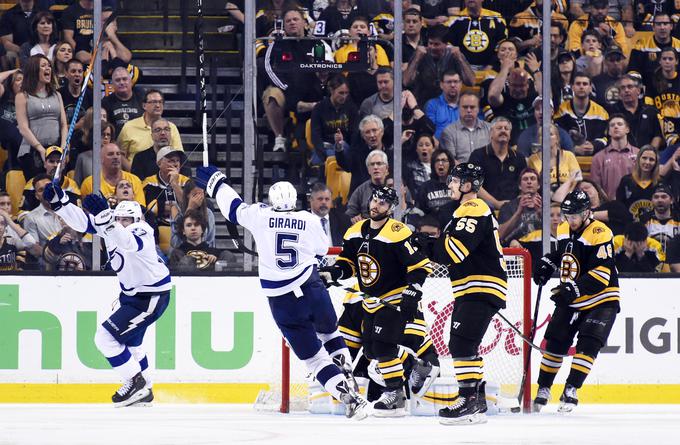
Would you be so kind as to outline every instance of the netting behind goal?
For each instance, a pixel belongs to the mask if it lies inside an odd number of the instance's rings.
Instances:
[[[478,351],[484,358],[484,370],[485,380],[499,385],[501,398],[516,399],[522,393],[521,403],[526,411],[530,404],[530,375],[522,379],[525,362],[530,352],[529,348],[511,329],[503,320],[496,316],[492,321]],[[269,391],[261,393],[256,404],[259,409],[271,409],[283,412],[306,410],[308,406],[308,386],[309,378],[305,366],[289,350],[284,340],[280,348],[273,344],[272,375]],[[429,327],[429,332],[441,361],[441,377],[455,377],[454,369],[448,346],[451,313],[453,309],[452,290],[447,267],[434,263],[433,273],[426,280],[423,291],[422,308]],[[501,312],[525,335],[529,335],[531,319],[530,273],[531,269],[531,257],[525,249],[505,248],[504,254],[508,275],[507,308]],[[346,292],[336,288],[329,291],[339,317],[342,312],[342,302]],[[331,248],[323,261],[327,264],[333,264],[340,248]],[[355,285],[356,278],[342,283],[348,286]],[[520,391],[523,383],[525,389]]]

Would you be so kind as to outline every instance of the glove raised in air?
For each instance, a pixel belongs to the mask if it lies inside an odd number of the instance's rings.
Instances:
[[[49,182],[45,187],[43,193],[43,197],[49,204],[52,210],[56,212],[64,205],[69,204],[69,199],[68,197],[58,184],[53,183],[55,182]]]
[[[202,166],[197,168],[196,179],[196,183],[200,188],[204,189],[210,198],[215,198],[217,192],[222,184],[227,184],[227,178],[219,169],[213,166]]]
[[[114,211],[108,206],[108,201],[98,194],[89,194],[83,200],[82,205],[84,209],[94,216],[94,223],[97,228],[106,230],[113,222],[113,215]]]

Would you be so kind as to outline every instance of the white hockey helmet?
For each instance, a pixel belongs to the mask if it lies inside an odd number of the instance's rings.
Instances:
[[[297,192],[294,186],[290,183],[286,181],[279,181],[272,185],[269,190],[269,202],[275,211],[290,211],[295,210],[297,199]]]
[[[120,217],[133,218],[133,222],[139,222],[142,218],[142,212],[141,207],[139,203],[135,201],[122,201],[118,203],[114,210],[113,218]]]

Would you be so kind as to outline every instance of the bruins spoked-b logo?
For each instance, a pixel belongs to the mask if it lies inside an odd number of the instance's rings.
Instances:
[[[357,255],[357,260],[359,276],[364,286],[369,287],[376,283],[380,276],[380,266],[374,258],[367,254],[361,253]]]
[[[488,48],[489,44],[489,38],[487,34],[483,31],[479,29],[471,29],[465,36],[463,40],[464,46],[470,51],[476,53],[482,52]]]
[[[580,268],[579,263],[576,257],[570,253],[564,253],[562,259],[560,266],[560,282],[574,281],[578,277]]]

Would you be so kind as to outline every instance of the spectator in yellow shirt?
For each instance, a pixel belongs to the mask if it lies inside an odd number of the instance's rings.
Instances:
[[[141,181],[138,177],[128,172],[122,170],[122,162],[123,154],[119,147],[113,143],[102,146],[101,152],[100,191],[106,200],[115,195],[117,183],[122,179],[126,179],[132,185],[134,200],[144,207],[146,206],[146,202]],[[93,193],[93,176],[88,176],[83,182],[81,186],[81,197]]]
[[[148,148],[153,145],[151,125],[156,121],[162,117],[164,106],[164,99],[163,94],[158,90],[152,89],[147,91],[144,97],[143,106],[144,111],[143,115],[127,122],[123,127],[118,137],[118,144],[121,150],[125,155],[128,161],[132,162],[135,154]],[[176,148],[183,149],[183,147],[178,129],[173,123],[168,122],[171,130],[170,137],[170,145]],[[124,161],[124,166],[126,170],[130,170],[128,163]]]
[[[550,166],[550,174],[551,190],[554,191],[561,185],[567,183],[571,177],[581,179],[581,169],[575,156],[572,152],[562,149],[560,144],[559,131],[555,124],[551,124],[550,129],[550,143],[551,147]],[[538,151],[530,156],[527,162],[527,166],[535,170],[540,175],[542,168],[542,152]],[[539,133],[538,140],[541,141],[541,130],[539,127]]]

